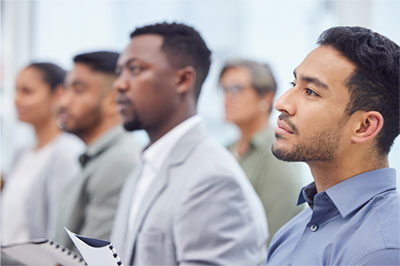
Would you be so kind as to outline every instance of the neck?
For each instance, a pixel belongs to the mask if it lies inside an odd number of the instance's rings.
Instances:
[[[370,157],[366,159],[362,157],[357,158],[341,157],[346,159],[327,162],[307,162],[310,168],[313,177],[315,182],[318,193],[324,191],[337,184],[354,176],[370,171],[374,170],[388,167],[388,162],[386,157],[380,160]]]
[[[258,132],[264,128],[268,125],[268,120],[269,114],[265,117],[266,116],[261,116],[254,118],[256,119],[246,121],[245,123],[238,124],[241,134],[236,146],[236,151],[235,151],[238,156],[241,157],[247,153],[250,143],[251,138]]]
[[[39,125],[33,125],[34,127],[35,132],[36,136],[36,145],[35,149],[38,149],[43,147],[56,138],[61,131],[57,125],[55,116],[42,123]]]
[[[106,132],[111,129],[111,128],[120,124],[120,120],[118,119],[105,119],[107,120],[102,120],[99,124],[92,128],[80,134],[79,137],[84,141],[86,145],[90,145],[94,142]]]
[[[183,109],[183,111],[176,111],[171,115],[167,115],[168,119],[163,120],[166,122],[162,123],[162,122],[158,123],[157,127],[156,127],[152,129],[146,129],[147,134],[148,134],[150,139],[150,143],[149,146],[156,142],[156,141],[162,137],[178,125],[187,119],[195,115],[196,113],[195,106],[192,107]]]

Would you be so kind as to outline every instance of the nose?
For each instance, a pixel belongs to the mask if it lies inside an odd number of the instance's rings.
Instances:
[[[21,101],[19,92],[17,91],[14,97],[14,104],[18,107],[20,105]]]
[[[223,97],[225,102],[232,101],[234,98],[235,100],[235,95],[233,93],[226,91],[223,92]]]
[[[64,108],[68,106],[71,100],[71,89],[69,88],[65,88],[61,94],[60,96],[59,103],[60,108]]]
[[[296,109],[294,100],[295,96],[293,88],[292,88],[287,91],[281,96],[279,97],[275,103],[274,108],[278,111],[282,113],[285,113],[291,116],[295,114]]]
[[[127,80],[124,76],[124,73],[121,73],[113,83],[113,87],[117,92],[121,93],[125,92],[128,88],[128,84]]]

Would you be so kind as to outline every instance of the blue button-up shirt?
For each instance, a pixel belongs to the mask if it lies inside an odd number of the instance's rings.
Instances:
[[[300,194],[298,204],[307,202],[310,208],[304,210],[278,231],[272,241],[268,252],[267,265],[400,265],[400,196],[396,189],[396,170],[391,168],[385,168],[364,173],[348,179],[320,193],[316,191],[315,182],[303,188]]]

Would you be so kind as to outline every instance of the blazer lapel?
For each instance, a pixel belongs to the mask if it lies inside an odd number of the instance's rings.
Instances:
[[[133,232],[131,241],[133,242],[133,246],[132,250],[136,249],[135,248],[137,238],[137,234],[141,227],[147,214],[158,197],[167,186],[169,181],[170,175],[170,169],[175,166],[181,164],[188,156],[193,150],[200,141],[206,137],[204,126],[202,124],[198,124],[185,133],[181,139],[177,143],[172,150],[170,155],[167,158],[160,169],[157,173],[156,177],[151,185],[151,188],[148,193],[143,200],[141,207],[138,211],[136,219],[133,226]],[[133,255],[131,259],[131,263],[133,259]]]
[[[127,239],[127,235],[129,223],[129,215],[132,202],[132,195],[134,191],[140,174],[142,170],[143,166],[140,161],[137,166],[133,172],[129,175],[125,184],[118,204],[119,204],[112,231],[111,241],[118,252],[121,259],[125,264],[130,259],[131,253],[131,249],[127,248],[126,245],[133,245],[128,241],[134,241],[131,239]]]
[[[151,189],[148,190],[148,192],[143,199],[140,207],[138,211],[134,222],[131,236],[132,236],[128,243],[133,245],[130,250],[134,251],[138,232],[142,225],[147,213],[154,202],[157,198],[160,193],[164,190],[167,185],[168,181],[167,170],[168,168],[164,165],[158,173],[155,179],[151,185]],[[132,265],[133,254],[130,259]],[[127,226],[132,226],[131,224]]]

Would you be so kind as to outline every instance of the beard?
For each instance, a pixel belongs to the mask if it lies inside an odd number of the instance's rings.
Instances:
[[[280,148],[276,142],[272,145],[272,152],[276,158],[284,161],[293,162],[328,161],[332,160],[336,158],[336,153],[339,145],[339,141],[341,136],[341,126],[340,128],[325,130],[321,130],[315,133],[310,139],[310,140],[303,143],[296,144],[293,148],[289,149]],[[281,136],[277,135],[276,136],[277,139],[281,138]]]
[[[88,134],[92,131],[99,125],[100,125],[104,118],[102,114],[100,104],[99,104],[92,108],[93,109],[87,110],[85,114],[80,114],[80,116],[74,116],[70,119],[73,119],[73,124],[68,126],[68,122],[64,122],[59,120],[57,122],[58,126],[64,131],[68,133],[74,134],[80,138],[82,138]],[[60,113],[65,112],[65,110],[61,108]]]
[[[138,113],[133,110],[131,110],[131,112],[132,114],[127,117],[129,115],[122,113],[120,114],[124,117],[123,125],[124,129],[127,131],[134,131],[143,129],[141,121],[138,115]]]
[[[137,120],[139,119],[134,119],[132,120],[124,121],[123,124],[124,129],[128,131],[133,131],[142,129],[140,121]]]

